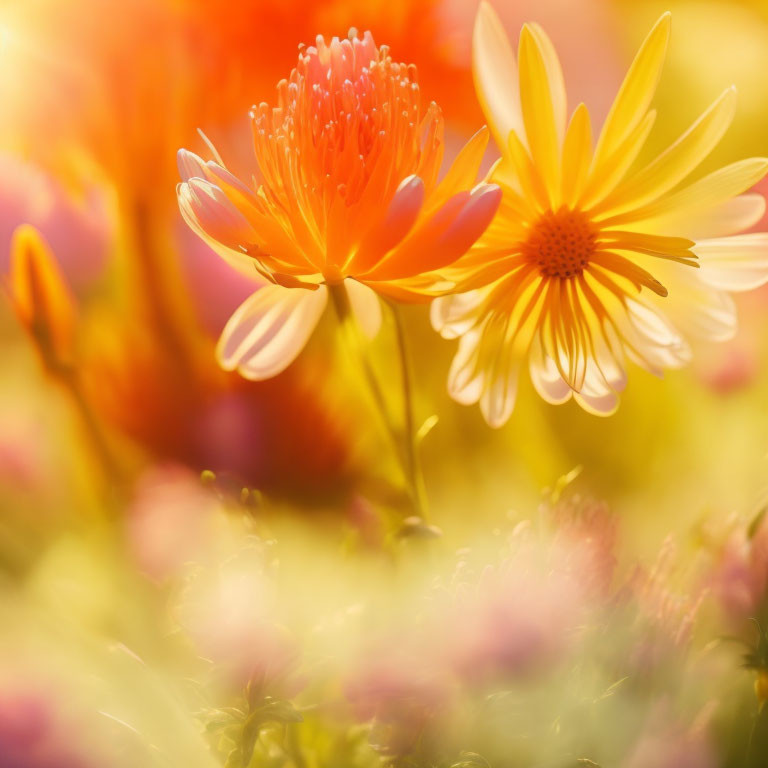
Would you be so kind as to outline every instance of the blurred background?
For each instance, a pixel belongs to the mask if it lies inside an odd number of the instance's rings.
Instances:
[[[120,707],[135,714],[149,697],[158,709],[141,715],[143,726],[166,725],[150,739],[158,751],[172,750],[175,765],[208,765],[209,753],[197,749],[198,732],[163,694],[166,677],[195,675],[175,661],[193,641],[181,638],[164,602],[179,586],[157,591],[189,558],[229,563],[246,541],[289,541],[279,555],[297,592],[281,599],[281,626],[327,610],[325,623],[387,580],[358,553],[381,545],[403,514],[402,485],[386,439],[327,318],[299,360],[274,380],[256,384],[217,369],[213,348],[225,321],[255,286],[231,270],[183,225],[176,204],[176,149],[205,153],[201,128],[241,178],[253,171],[248,108],[273,98],[276,83],[295,65],[298,44],[358,28],[390,46],[394,59],[417,64],[423,95],[440,103],[446,118],[449,157],[482,123],[469,69],[474,0],[236,0],[220,4],[207,0],[0,0],[0,274],[7,287],[13,232],[25,223],[40,231],[73,294],[72,377],[50,369],[6,300],[0,301],[0,631],[10,663],[0,679],[0,724],[11,671],[24,680],[24,701],[34,714],[73,682],[85,691],[62,725],[51,715],[48,727],[73,732],[101,686],[128,691]],[[430,330],[427,307],[404,308],[416,376],[416,423],[438,419],[420,446],[430,511],[429,524],[443,531],[437,562],[468,546],[496,552],[519,520],[530,519],[557,486],[609,505],[619,530],[616,557],[651,563],[670,535],[685,554],[716,539],[718,555],[733,530],[747,527],[768,499],[768,292],[739,296],[740,330],[733,342],[696,350],[695,364],[660,380],[635,370],[616,416],[600,420],[572,405],[549,407],[524,382],[514,415],[501,431],[488,430],[477,408],[464,408],[447,398],[445,380],[453,347]],[[657,100],[660,116],[646,151],[655,153],[674,139],[732,82],[739,89],[739,108],[732,128],[703,169],[768,151],[768,4],[761,0],[494,0],[512,39],[524,21],[539,21],[551,36],[563,63],[571,108],[585,100],[597,119],[604,117],[638,45],[662,11],[673,11],[672,41]],[[371,349],[395,410],[400,406],[392,327],[386,324]],[[274,667],[289,668],[289,652],[271,628],[255,630]],[[118,716],[129,756],[138,723]],[[231,655],[206,635],[205,658]],[[311,581],[328,596],[320,608],[304,590]],[[86,765],[78,762],[2,762],[0,766]],[[332,570],[351,547],[357,554],[339,571],[337,588]],[[407,598],[397,591],[386,598],[403,613]],[[297,685],[276,672],[285,699]],[[365,710],[366,684],[351,699]],[[676,565],[688,570],[694,556],[676,556]],[[259,551],[257,560],[268,570],[273,556]],[[152,671],[133,656],[153,655]],[[184,626],[202,621],[193,609]]]

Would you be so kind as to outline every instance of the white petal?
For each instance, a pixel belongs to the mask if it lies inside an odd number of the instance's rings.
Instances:
[[[595,363],[604,379],[611,389],[617,392],[623,391],[627,382],[627,376],[624,364],[624,353],[621,342],[612,326],[608,323],[603,323],[602,333],[596,330],[593,334],[593,354]]]
[[[562,379],[555,363],[550,357],[544,354],[540,338],[538,333],[530,348],[529,369],[531,379],[535,389],[542,399],[551,404],[558,405],[564,403],[572,397],[572,391],[569,385]]]
[[[295,360],[316,327],[327,301],[327,288],[321,285],[316,291],[267,285],[248,298],[235,312],[226,325],[217,347],[217,357],[224,370],[237,370],[246,378],[254,380],[265,380],[279,374]]]
[[[177,165],[182,182],[186,182],[193,178],[198,178],[205,179],[206,175],[204,170],[205,162],[197,155],[185,149],[179,149],[177,153]]]
[[[433,301],[430,308],[430,317],[433,328],[444,338],[453,339],[463,335],[476,324],[480,316],[480,310],[483,302],[491,288],[490,287],[438,298]]]
[[[252,227],[245,217],[218,186],[206,180],[194,178],[185,184],[189,193],[189,202],[201,228],[212,238],[231,248],[251,242],[255,239]]]
[[[590,357],[587,361],[586,372],[583,385],[580,391],[574,394],[575,401],[584,409],[593,415],[608,416],[615,412],[619,404],[619,397],[605,377],[594,359]]]
[[[660,376],[665,368],[679,368],[691,361],[691,351],[689,345],[658,308],[649,306],[628,298],[626,302],[628,313],[625,317],[616,317],[617,322],[621,327],[621,331],[633,349],[627,346],[626,353],[631,360],[652,373]]]
[[[768,282],[768,233],[754,233],[701,241],[692,249],[700,258],[700,277],[702,281],[717,289],[731,291],[744,291],[754,289]]]
[[[497,357],[493,364],[491,374],[486,376],[485,385],[480,401],[480,408],[488,425],[493,428],[500,428],[508,421],[514,408],[518,386],[520,362],[514,355],[512,345],[506,344],[498,348]]]
[[[376,293],[369,287],[355,280],[348,279],[344,281],[352,311],[364,334],[370,339],[374,338],[379,332],[382,321],[382,314],[380,301]]]
[[[617,410],[619,403],[619,397],[614,391],[608,391],[599,395],[593,395],[583,392],[573,394],[575,401],[585,410],[593,415],[602,416],[610,416]]]
[[[737,314],[735,305],[729,293],[711,288],[699,279],[689,280],[684,284],[678,285],[667,283],[670,290],[670,300],[674,302],[670,307],[670,315],[679,329],[684,333],[712,341],[726,341],[733,337],[737,329]]]
[[[240,273],[256,281],[262,281],[256,269],[253,259],[238,249],[225,244],[208,232],[203,226],[199,218],[197,211],[199,203],[191,185],[185,182],[177,185],[177,197],[180,211],[184,220],[190,228],[194,232],[225,261]]]
[[[462,404],[469,405],[477,402],[483,392],[484,372],[479,370],[478,361],[479,346],[482,338],[482,328],[475,328],[461,337],[458,348],[449,370],[448,379],[448,392],[453,399]]]
[[[653,308],[641,302],[631,299],[627,299],[626,303],[629,318],[634,327],[642,336],[660,346],[675,346],[679,340],[679,335],[667,320]]]

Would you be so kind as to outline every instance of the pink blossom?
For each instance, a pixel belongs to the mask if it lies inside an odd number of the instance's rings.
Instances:
[[[278,601],[275,587],[266,571],[260,546],[254,543],[217,567],[201,568],[191,576],[177,610],[178,621],[188,634],[200,656],[211,661],[224,679],[235,686],[241,686],[251,680],[278,687],[282,695],[292,696],[302,685],[294,675],[300,650],[292,634],[278,622]]]
[[[433,719],[449,708],[451,701],[451,683],[445,669],[441,667],[438,653],[415,635],[407,636],[399,634],[388,641],[381,639],[367,648],[349,678],[346,688],[346,694],[358,719],[373,722],[369,741],[374,748],[387,755],[403,755],[409,752]]]
[[[126,523],[129,542],[141,570],[158,582],[162,582],[177,574],[184,564],[192,560],[200,559],[208,546],[218,505],[214,497],[204,489],[198,476],[185,468],[169,465],[150,470],[138,483],[133,501],[128,511]]]
[[[631,751],[628,759],[623,764],[623,768],[715,768],[718,764],[703,725],[699,722],[687,729],[674,722],[670,723],[669,713],[665,712],[665,708],[660,708],[651,719],[644,733]]]
[[[84,286],[98,276],[105,262],[110,236],[110,226],[105,195],[94,187],[86,190],[84,199],[78,201],[56,181],[40,169],[11,155],[0,154],[0,272],[5,273],[8,269],[11,235],[20,224],[31,224],[42,233],[49,243],[68,280],[76,289]]]
[[[95,764],[85,757],[89,750],[76,748],[72,741],[72,730],[66,722],[62,712],[48,693],[29,684],[19,684],[9,687],[5,681],[4,690],[0,692],[0,768],[85,768]]]
[[[451,665],[461,677],[471,683],[480,683],[501,676],[522,677],[535,673],[566,651],[570,644],[583,607],[583,593],[576,580],[564,572],[546,571],[514,557],[497,568],[489,567],[483,574],[477,586],[459,594],[449,612],[443,637],[447,645],[447,652]]]
[[[724,543],[719,550],[713,571],[708,580],[708,585],[717,598],[730,619],[739,622],[757,615],[761,604],[765,600],[768,583],[768,526],[763,520],[750,539],[746,529],[742,526],[734,527],[727,536]]]

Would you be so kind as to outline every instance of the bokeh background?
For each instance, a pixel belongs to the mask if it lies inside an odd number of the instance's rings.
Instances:
[[[383,588],[381,574],[358,551],[378,547],[403,504],[398,470],[365,392],[337,339],[333,318],[327,316],[305,352],[287,371],[269,382],[253,383],[218,370],[212,350],[227,317],[255,287],[233,272],[184,227],[176,205],[176,149],[204,152],[201,128],[241,177],[253,171],[247,112],[251,104],[272,100],[276,83],[291,71],[299,43],[368,28],[396,59],[417,64],[424,95],[439,102],[447,119],[449,155],[482,124],[470,73],[470,39],[476,4],[471,0],[126,0],[1,0],[0,5],[0,276],[8,275],[12,233],[21,223],[36,226],[50,246],[77,300],[78,399],[47,372],[8,301],[0,301],[0,630],[10,667],[45,693],[75,685],[86,711],[100,686],[126,690],[126,712],[156,701],[140,718],[158,746],[173,752],[176,765],[208,765],[209,753],[197,751],[197,732],[159,692],[177,671],[162,583],[207,540],[205,560],[228,559],[254,531],[232,517],[259,518],[278,542],[293,593],[277,599],[285,623],[309,627],[311,619]],[[693,551],[753,520],[768,501],[768,292],[739,296],[740,330],[733,342],[695,350],[695,364],[658,380],[636,369],[616,415],[599,420],[570,403],[556,408],[541,401],[526,381],[510,423],[496,432],[486,427],[477,408],[464,408],[447,398],[445,379],[453,347],[430,330],[427,307],[406,307],[405,316],[415,367],[416,423],[438,417],[421,447],[431,524],[443,532],[437,561],[462,547],[500,548],[511,526],[531,518],[567,475],[568,493],[603,502],[616,517],[618,558],[651,563],[670,536],[677,543],[676,568],[692,568]],[[657,99],[660,116],[646,151],[656,152],[676,137],[728,84],[737,85],[740,105],[733,126],[701,172],[742,157],[768,154],[768,2],[755,0],[496,0],[495,6],[514,40],[523,21],[540,21],[561,53],[571,106],[584,100],[598,119],[604,116],[639,43],[663,10],[673,11],[672,43]],[[401,396],[389,324],[370,348],[396,410]],[[395,591],[386,610],[405,612],[408,596]],[[131,661],[140,648],[157,661],[150,671]],[[211,524],[206,508],[212,501],[231,510]],[[55,725],[70,734],[78,725]]]

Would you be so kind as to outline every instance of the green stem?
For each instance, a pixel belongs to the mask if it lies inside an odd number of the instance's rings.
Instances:
[[[59,379],[73,402],[85,432],[95,455],[102,469],[105,480],[111,485],[119,481],[120,471],[118,464],[113,455],[106,438],[83,392],[77,370],[70,368],[59,372]]]
[[[421,516],[422,509],[420,492],[415,482],[417,475],[414,471],[415,465],[415,457],[412,453],[412,438],[408,438],[404,447],[400,431],[392,421],[387,403],[375,372],[360,337],[357,325],[353,319],[347,291],[342,284],[328,286],[331,299],[343,333],[347,347],[354,353],[376,407],[377,412],[390,439],[397,459],[401,466],[411,500],[416,514]],[[406,426],[412,436],[412,417]],[[398,347],[403,348],[399,342]]]
[[[416,433],[413,403],[413,375],[410,355],[408,349],[405,330],[400,309],[395,303],[389,303],[395,324],[397,347],[401,373],[402,387],[403,414],[405,451],[410,483],[414,491],[420,516],[425,520],[427,507],[426,496],[426,490],[418,454],[418,447],[416,443]]]

